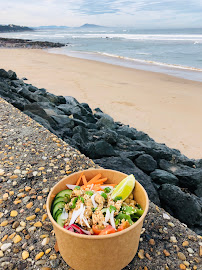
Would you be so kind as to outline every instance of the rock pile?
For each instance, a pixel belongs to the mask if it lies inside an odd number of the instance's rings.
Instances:
[[[5,48],[27,48],[32,49],[49,48],[56,48],[65,46],[65,44],[52,42],[44,41],[36,41],[20,39],[6,38],[0,38],[0,47]]]
[[[0,69],[0,96],[51,131],[70,145],[77,149],[103,167],[118,170],[128,174],[134,174],[140,183],[144,186],[148,193],[150,200],[163,207],[171,214],[200,234],[202,233],[202,159],[198,160],[192,160],[181,154],[179,150],[169,148],[164,144],[157,143],[145,133],[118,122],[98,108],[92,111],[88,104],[84,103],[79,103],[74,97],[69,97],[57,96],[48,92],[43,88],[39,89],[18,79],[15,72]]]

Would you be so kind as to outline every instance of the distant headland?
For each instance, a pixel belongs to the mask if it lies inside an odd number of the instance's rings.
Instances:
[[[0,32],[14,32],[29,31],[33,31],[33,29],[25,26],[20,26],[12,24],[8,24],[10,25],[0,25]]]

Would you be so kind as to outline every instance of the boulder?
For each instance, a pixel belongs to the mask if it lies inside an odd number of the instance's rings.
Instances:
[[[81,115],[81,110],[79,106],[78,105],[64,104],[60,104],[58,107],[58,109],[62,110],[66,115],[76,114]]]
[[[194,192],[198,197],[202,198],[202,181],[198,186],[196,190]]]
[[[86,154],[89,157],[93,159],[100,158],[104,156],[112,156],[116,155],[116,154],[113,148],[110,144],[103,140],[99,141],[93,142],[92,143],[88,143],[83,150],[85,155]]]
[[[138,157],[143,154],[144,154],[144,151],[119,151],[119,156],[123,158],[128,158],[133,161]]]
[[[90,114],[92,114],[92,110],[91,109],[87,103],[80,103],[80,105],[86,109]]]
[[[73,135],[73,133],[71,128],[66,128],[63,130],[62,139],[67,138],[69,137],[70,139]]]
[[[157,169],[151,173],[150,176],[155,183],[156,181],[156,183],[161,185],[164,184],[169,183],[167,184],[178,185],[179,183],[179,181],[177,177],[171,173],[168,172],[163,170]]]
[[[175,175],[179,180],[180,185],[183,187],[187,188],[191,191],[193,192],[198,186],[202,181],[202,169],[198,168],[191,168],[188,166],[179,164],[177,165],[162,159],[159,163],[160,168],[169,172]]]
[[[81,137],[83,142],[86,144],[88,143],[88,132],[86,128],[82,126],[75,126],[72,131],[74,135],[76,134],[80,134]]]
[[[79,126],[78,125],[80,126],[87,127],[87,125],[84,121],[74,118],[72,118],[73,121],[75,126]]]
[[[47,114],[42,107],[40,107],[37,103],[33,103],[31,104],[25,105],[24,110],[24,112],[28,114],[26,111],[28,111],[35,115],[37,115],[46,120],[50,124],[53,129],[58,129],[58,127],[57,122],[52,119],[53,118],[48,115]]]
[[[38,88],[34,86],[30,85],[29,84],[28,89],[29,91],[34,93],[34,92],[38,91]]]
[[[61,96],[57,96],[53,94],[46,92],[44,95],[48,100],[56,105],[65,104],[66,102],[65,98]]]
[[[22,111],[24,111],[24,108],[25,104],[23,101],[22,103],[20,99],[16,100],[18,101],[15,100],[11,101],[11,104],[18,109]]]
[[[20,95],[31,102],[35,102],[39,101],[35,99],[37,99],[37,97],[35,97],[34,98],[33,93],[31,93],[26,87],[22,87],[18,90],[18,94]]]
[[[98,120],[96,124],[99,129],[104,128],[104,129],[108,128],[111,129],[115,129],[116,126],[112,117],[106,114],[102,114],[102,117]]]
[[[135,135],[135,140],[148,141],[153,141],[153,139],[148,136],[149,135],[141,131],[137,131]]]
[[[87,123],[87,128],[93,130],[97,130],[97,128],[96,124],[91,123]]]
[[[79,103],[74,97],[68,96],[63,97],[65,98],[66,102],[66,104],[68,104],[74,106],[79,105]]]
[[[51,118],[58,124],[58,128],[73,128],[74,126],[74,121],[72,119],[65,115],[51,115]]]
[[[94,114],[88,113],[83,117],[85,120],[86,121],[84,122],[91,123],[95,124],[97,121],[97,119],[92,115]]]
[[[144,173],[138,168],[137,168],[131,160],[127,158],[115,157],[111,157],[105,158],[107,157],[99,159],[95,159],[94,162],[104,168],[109,169],[117,170],[127,174],[134,174],[135,178],[143,185],[146,190],[151,201],[153,201],[155,204],[160,205],[160,202],[158,194],[153,185],[149,176]]]
[[[49,122],[43,118],[38,115],[36,115],[29,111],[24,111],[24,113],[31,117],[33,119],[37,122],[44,126],[45,128],[54,133],[54,131],[51,127]]]
[[[173,185],[167,184],[163,184],[160,191],[159,192],[160,199],[162,203],[163,206],[167,205],[167,208],[168,212],[173,213],[175,217],[179,219],[181,222],[185,223],[189,226],[201,226],[202,229],[202,214],[201,212],[202,208],[202,204],[201,200],[192,194],[192,195],[183,192],[180,188]]]
[[[137,130],[135,128],[131,128],[128,126],[122,126],[120,127],[115,131],[119,134],[125,136],[132,139],[132,140],[136,138]]]
[[[147,154],[142,154],[144,155],[141,155],[137,158],[135,159],[135,163],[137,166],[138,167],[142,170],[149,173],[153,171],[157,168],[157,163],[152,156],[151,156]]]
[[[8,71],[7,73],[4,69],[0,69],[0,77],[5,78],[9,78]]]
[[[17,76],[15,72],[11,70],[10,71],[9,69],[8,74],[9,79],[14,80],[18,79],[17,78]]]
[[[152,156],[155,160],[163,159],[170,160],[175,156],[176,156],[180,155],[180,151],[175,149],[168,148],[165,144],[161,144],[157,143],[154,141],[144,141],[137,140],[133,141],[133,146],[134,150],[139,150],[144,151],[148,154]]]
[[[114,144],[116,143],[118,136],[118,135],[115,131],[108,129],[106,129],[103,133],[101,137],[102,139],[109,143],[113,145]]]

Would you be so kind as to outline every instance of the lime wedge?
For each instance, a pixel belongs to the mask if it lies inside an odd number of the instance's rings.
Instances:
[[[130,195],[133,190],[135,185],[135,180],[136,182],[134,175],[131,174],[122,180],[116,187],[112,193],[111,197],[112,197],[113,201],[116,197],[122,197],[122,200],[125,200]]]

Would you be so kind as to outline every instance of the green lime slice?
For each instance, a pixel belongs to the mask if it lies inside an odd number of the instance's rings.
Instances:
[[[112,197],[113,201],[116,197],[122,197],[122,200],[125,200],[130,195],[133,190],[135,186],[135,180],[136,182],[134,175],[131,174],[122,180],[116,187],[112,193],[111,197]]]

